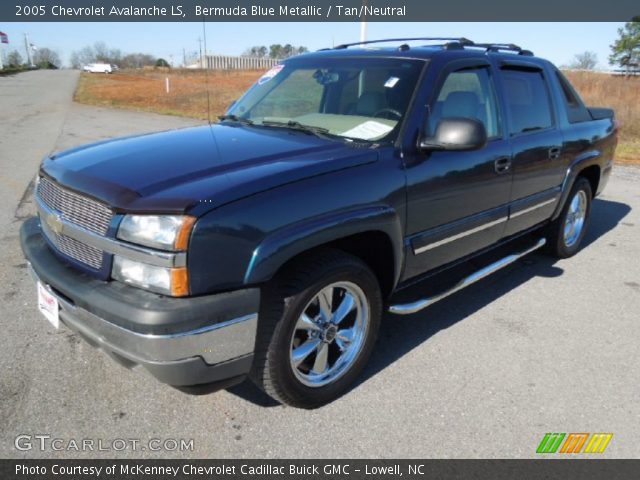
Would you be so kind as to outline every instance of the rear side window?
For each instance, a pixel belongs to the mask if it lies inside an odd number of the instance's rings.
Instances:
[[[533,70],[503,69],[502,73],[507,107],[511,117],[511,134],[516,134],[546,129],[553,125],[553,120],[549,93],[541,71]]]
[[[571,123],[577,123],[591,120],[591,117],[587,109],[578,95],[564,75],[560,72],[556,70],[556,75],[561,88],[567,114],[568,121]]]

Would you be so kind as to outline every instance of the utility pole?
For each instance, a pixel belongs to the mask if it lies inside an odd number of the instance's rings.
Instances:
[[[362,42],[366,41],[367,37],[367,22],[365,17],[363,16],[360,23],[360,41]],[[367,0],[363,0],[362,4],[366,7],[367,5]]]
[[[198,38],[199,46],[199,68],[203,68],[203,64],[202,49],[202,40],[199,36]]]
[[[27,33],[25,31],[24,35],[25,47],[26,50],[28,63],[30,67],[34,67],[33,61],[32,58],[31,47],[29,42]]]
[[[365,42],[367,38],[367,23],[364,15],[360,23],[360,42]],[[359,73],[358,92],[359,97],[363,94],[365,85],[365,74],[364,70]],[[367,0],[362,0],[362,5],[365,6],[367,5]]]

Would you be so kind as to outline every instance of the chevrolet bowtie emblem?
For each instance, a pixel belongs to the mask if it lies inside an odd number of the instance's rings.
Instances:
[[[63,228],[63,224],[62,220],[60,216],[54,213],[49,213],[46,218],[46,222],[48,226],[52,231],[58,235],[62,233]]]

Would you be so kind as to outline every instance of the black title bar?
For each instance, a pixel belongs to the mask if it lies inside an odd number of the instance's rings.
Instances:
[[[600,0],[544,0],[528,1],[506,0],[437,0],[317,0],[104,0],[1,0],[0,5],[0,22],[122,22],[130,21],[145,22],[267,22],[350,22],[366,20],[371,22],[448,21],[631,21],[634,16],[640,15],[639,0],[611,0],[607,2]]]
[[[14,479],[96,479],[113,480],[143,478],[147,479],[234,480],[238,479],[255,480],[286,479],[337,480],[399,480],[464,479],[484,480],[521,479],[561,479],[565,480],[616,479],[635,479],[640,468],[640,460],[615,460],[593,459],[567,460],[379,460],[205,460],[0,460],[0,476],[3,480]]]

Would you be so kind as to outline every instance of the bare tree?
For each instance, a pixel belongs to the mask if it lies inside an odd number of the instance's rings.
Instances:
[[[57,52],[48,48],[40,48],[34,52],[33,58],[34,64],[40,68],[51,69],[56,69],[63,65]]]
[[[148,54],[138,53],[134,53],[132,54],[128,54],[122,57],[120,64],[121,68],[141,68],[145,66],[151,66],[155,65],[156,59],[154,56]]]
[[[590,51],[586,51],[579,54],[576,54],[572,63],[570,64],[570,68],[576,69],[587,70],[593,70],[597,66],[598,62],[597,54]]]
[[[86,46],[80,50],[72,52],[70,59],[73,68],[80,68],[85,65],[96,61],[96,56],[94,51],[91,46]]]
[[[124,68],[140,68],[144,66],[155,64],[156,58],[150,55],[141,53],[136,53],[123,55],[119,49],[114,49],[110,48],[103,42],[97,42],[92,46],[87,46],[77,51],[72,52],[70,59],[73,68],[80,68],[84,65],[97,62],[115,64]]]

